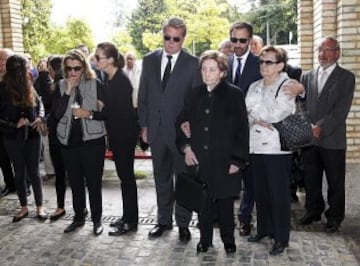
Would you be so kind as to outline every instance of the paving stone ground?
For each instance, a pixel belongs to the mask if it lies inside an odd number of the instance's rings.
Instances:
[[[156,266],[171,265],[175,266],[186,265],[254,265],[258,266],[267,265],[309,265],[313,266],[334,265],[359,265],[359,255],[360,231],[357,217],[347,217],[343,224],[340,232],[333,234],[328,234],[322,231],[324,220],[310,226],[302,227],[295,225],[294,221],[302,215],[303,193],[298,193],[302,202],[292,205],[292,228],[289,248],[280,256],[269,256],[268,251],[272,244],[272,239],[265,239],[259,243],[248,243],[246,238],[239,236],[237,228],[235,234],[236,238],[237,250],[235,254],[229,255],[225,253],[219,235],[219,230],[215,228],[214,245],[207,253],[196,254],[196,245],[199,240],[199,232],[196,226],[197,220],[194,214],[191,226],[192,240],[186,244],[178,242],[178,230],[176,226],[159,239],[148,239],[148,232],[156,222],[156,201],[153,181],[148,166],[137,163],[137,170],[148,173],[149,177],[137,181],[138,187],[140,215],[140,223],[137,232],[118,237],[111,237],[107,235],[110,230],[109,223],[121,215],[121,197],[119,189],[119,183],[116,178],[112,178],[114,173],[111,163],[107,163],[107,169],[104,175],[103,194],[103,215],[104,233],[97,237],[92,234],[92,222],[88,219],[84,227],[78,229],[75,233],[64,234],[63,229],[71,222],[72,216],[71,190],[67,189],[66,202],[67,215],[56,222],[45,221],[41,222],[36,219],[32,194],[29,198],[30,216],[17,223],[12,223],[12,216],[18,211],[19,205],[16,195],[10,195],[0,200],[0,265],[24,265],[28,266],[43,265],[51,266],[60,265],[81,265],[86,266],[95,265],[116,266],[139,265]],[[56,206],[56,198],[54,186],[54,180],[44,181],[44,205],[50,214]],[[239,202],[235,201],[237,210]]]

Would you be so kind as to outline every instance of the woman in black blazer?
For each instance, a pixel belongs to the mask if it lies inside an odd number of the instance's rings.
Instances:
[[[234,236],[234,197],[240,192],[241,182],[240,170],[245,166],[248,158],[248,125],[247,114],[243,95],[239,89],[224,80],[228,69],[227,60],[224,55],[216,51],[205,51],[200,58],[200,66],[203,80],[205,84],[198,88],[186,99],[185,106],[177,121],[177,144],[179,148],[185,155],[185,161],[188,166],[199,164],[199,175],[201,180],[207,184],[208,199],[203,210],[199,215],[200,241],[197,246],[197,252],[206,252],[212,244],[213,234],[213,217],[216,212],[219,219],[221,237],[226,253],[232,253],[236,251]],[[181,128],[188,120],[190,131],[186,135]]]
[[[135,148],[138,137],[138,127],[136,115],[132,100],[132,85],[122,69],[125,63],[124,57],[117,49],[115,45],[109,42],[98,43],[94,56],[96,60],[96,68],[105,72],[107,76],[104,85],[103,98],[104,96],[104,106],[100,112],[84,110],[80,116],[91,116],[96,120],[104,120],[108,135],[109,144],[112,151],[117,173],[121,181],[121,188],[123,203],[123,216],[115,222],[110,224],[111,227],[115,227],[115,230],[109,232],[109,236],[116,236],[137,230],[138,220],[138,208],[137,189],[134,171],[134,158]]]

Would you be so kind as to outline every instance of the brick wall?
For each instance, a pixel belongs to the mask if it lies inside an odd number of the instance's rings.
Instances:
[[[360,163],[360,48],[360,0],[299,0],[298,3],[298,41],[300,48],[300,59],[303,70],[308,70],[318,66],[315,50],[316,44],[321,37],[329,35],[335,37],[340,43],[342,53],[338,63],[353,72],[356,76],[356,85],[354,98],[352,107],[347,120],[347,139],[348,143],[347,160],[348,163]]]
[[[10,48],[17,52],[23,52],[23,47],[22,26],[21,8],[20,0],[0,0],[0,30],[1,28],[0,37],[0,43],[1,47]]]

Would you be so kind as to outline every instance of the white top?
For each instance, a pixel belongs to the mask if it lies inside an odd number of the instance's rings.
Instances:
[[[295,102],[295,98],[292,98],[285,94],[281,88],[277,96],[275,99],[276,92],[279,86],[284,79],[289,79],[283,85],[289,82],[291,78],[283,71],[271,86],[264,87],[263,79],[254,82],[250,86],[246,96],[246,104],[248,113],[250,140],[250,153],[259,154],[286,154],[291,152],[281,150],[280,140],[278,131],[274,127],[268,128],[254,123],[255,121],[260,120],[269,124],[278,122],[284,119],[289,115],[295,112],[296,107]]]
[[[239,57],[234,54],[233,56],[234,56],[232,72],[233,81],[235,80],[237,67],[238,65],[238,60],[236,59],[241,58],[241,68],[240,73],[242,73],[247,60],[249,53],[249,49],[246,53]]]
[[[161,80],[162,80],[165,70],[168,60],[167,56],[168,56],[164,50],[162,54],[161,65]],[[172,56],[171,63],[171,72],[173,71],[175,64],[179,55],[181,51],[181,49],[178,53],[174,54],[168,54]]]

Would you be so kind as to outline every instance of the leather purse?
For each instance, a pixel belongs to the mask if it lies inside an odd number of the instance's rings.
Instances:
[[[206,184],[200,180],[199,181],[198,174],[198,168],[197,170],[184,172],[177,175],[175,187],[175,197],[176,203],[190,211],[193,211],[199,213],[201,212],[205,204],[207,196],[206,189]]]
[[[301,148],[310,146],[314,145],[314,141],[311,122],[309,117],[306,114],[303,108],[300,108],[300,103],[298,100],[295,114],[290,115],[283,120],[277,123],[273,123],[273,125],[278,131],[280,136],[281,150],[288,151],[293,151]],[[280,84],[280,85],[276,93],[275,98],[277,97],[280,89],[285,80]]]

